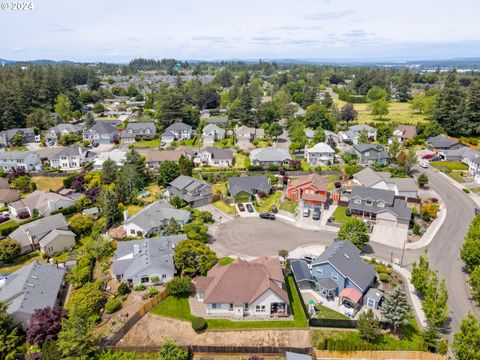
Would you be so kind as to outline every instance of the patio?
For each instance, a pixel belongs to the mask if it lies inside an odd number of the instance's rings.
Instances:
[[[309,304],[311,300],[316,304],[320,304],[330,309],[346,316],[352,319],[357,319],[360,312],[359,310],[353,317],[353,309],[347,307],[339,303],[339,297],[334,297],[333,300],[329,301],[319,295],[316,291],[312,290],[301,290],[301,294],[304,302],[308,310]]]

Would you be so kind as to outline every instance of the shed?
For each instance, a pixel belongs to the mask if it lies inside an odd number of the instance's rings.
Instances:
[[[377,309],[383,297],[383,293],[381,290],[374,288],[370,288],[366,294],[365,295],[363,301],[366,306],[371,308],[373,309]]]

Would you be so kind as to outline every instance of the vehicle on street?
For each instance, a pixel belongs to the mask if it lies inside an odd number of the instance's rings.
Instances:
[[[245,210],[245,206],[241,203],[240,203],[237,205],[240,212],[244,212]]]
[[[312,216],[313,221],[314,220],[319,220],[320,218],[321,213],[320,208],[316,207],[318,208],[314,208]]]
[[[428,153],[430,154],[426,154],[422,155],[422,156],[421,158],[426,160],[429,159],[433,158],[435,155],[435,154]]]
[[[442,161],[443,159],[441,156],[437,155],[433,157],[428,160],[435,162],[436,161]]]
[[[304,208],[303,211],[303,217],[309,217],[310,215],[310,208]]]
[[[247,207],[248,212],[253,213],[254,211],[254,209],[252,205],[250,204],[246,204],[246,209]]]
[[[420,166],[423,168],[428,168],[428,164],[426,162],[422,161],[421,163],[420,161]]]
[[[271,213],[260,213],[259,216],[260,218],[265,219],[272,220],[276,220],[276,218],[275,214]]]

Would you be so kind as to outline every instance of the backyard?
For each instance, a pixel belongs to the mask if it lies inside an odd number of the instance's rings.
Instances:
[[[56,192],[62,189],[63,187],[63,183],[64,177],[32,177],[32,179],[35,183],[37,187],[38,190],[47,191],[51,191],[49,190]]]
[[[320,304],[316,304],[315,307],[316,313],[316,317],[319,319],[325,319],[344,320],[348,320],[350,319],[346,316],[338,312],[328,308]]]
[[[30,263],[37,260],[41,260],[43,258],[42,257],[39,251],[35,251],[27,254],[22,255],[15,259],[14,263],[12,264],[7,265],[3,266],[0,266],[0,274],[9,274]]]

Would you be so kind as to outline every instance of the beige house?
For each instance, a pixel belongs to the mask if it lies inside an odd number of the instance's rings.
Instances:
[[[69,248],[73,248],[75,245],[75,233],[69,230],[65,230],[55,229],[39,241],[40,250],[48,256],[52,256],[56,253],[61,252]]]

